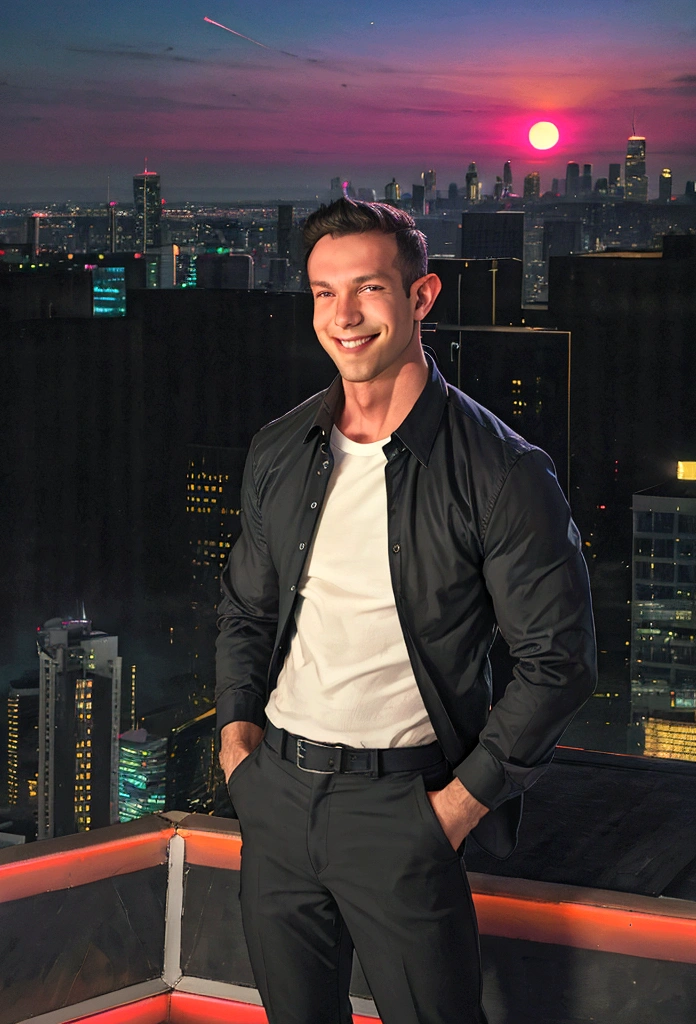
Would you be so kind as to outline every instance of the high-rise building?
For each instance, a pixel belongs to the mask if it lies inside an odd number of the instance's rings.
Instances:
[[[291,255],[291,237],[293,226],[293,207],[291,204],[283,203],[278,205],[277,240],[277,256],[289,260]]]
[[[467,201],[472,202],[479,200],[481,196],[481,185],[479,181],[476,163],[472,161],[469,165],[466,175],[466,197]]]
[[[648,178],[646,174],[646,138],[634,135],[628,138],[625,165],[625,198],[634,201],[646,202],[648,198]]]
[[[8,759],[7,768],[8,804],[12,807],[35,810],[37,806],[38,766],[38,751],[39,691],[38,687],[11,686],[8,695]]]
[[[609,193],[609,186],[608,179],[604,177],[598,177],[595,182],[594,187],[594,191],[596,194],[605,195]]]
[[[615,194],[616,190],[621,187],[621,165],[618,163],[609,163],[608,183],[610,191]]]
[[[580,171],[579,164],[573,161],[567,163],[566,178],[566,189],[565,194],[567,198],[577,198],[580,191]]]
[[[696,462],[678,462],[677,479],[634,495],[631,663],[631,693],[634,724],[645,724],[648,718],[661,718],[666,711],[695,712],[696,703]]]
[[[552,178],[551,194],[558,197],[564,192],[565,186],[565,179]]]
[[[425,202],[428,203],[434,202],[436,198],[436,171],[433,169],[422,171],[421,178],[425,192]]]
[[[160,177],[158,173],[146,170],[134,176],[133,185],[136,226],[136,244],[144,252],[162,246],[161,229],[161,210]]]
[[[513,181],[511,165],[511,161],[509,160],[505,162],[503,170],[503,196],[507,196],[512,193]]]
[[[393,180],[385,185],[385,202],[395,204],[401,199],[401,189],[395,178],[391,178]]]
[[[524,213],[520,211],[506,211],[484,212],[473,211],[462,214],[461,246],[461,258],[468,259],[508,258],[523,260],[524,222]]]
[[[104,826],[118,821],[118,734],[120,722],[121,659],[118,655],[118,637],[92,630],[90,621],[83,617],[79,619],[50,619],[38,631],[37,643],[40,663],[38,806],[38,839],[51,838]]]
[[[531,172],[524,177],[524,198],[540,198],[541,190],[540,176],[539,172]]]
[[[423,216],[426,212],[426,195],[425,186],[413,183],[412,187],[411,212],[419,216]]]
[[[168,739],[150,736],[144,728],[125,731],[119,738],[119,821],[125,822],[165,810],[168,759],[167,755]]]
[[[668,203],[671,201],[672,193],[672,171],[668,168],[664,168],[661,173],[659,181],[659,201],[662,203]]]
[[[369,202],[376,202],[377,200],[376,190],[368,187],[360,187],[358,190],[357,196],[359,200]]]
[[[592,193],[593,177],[593,169],[592,164],[586,163],[583,166],[583,171],[580,183],[580,191],[584,194]]]

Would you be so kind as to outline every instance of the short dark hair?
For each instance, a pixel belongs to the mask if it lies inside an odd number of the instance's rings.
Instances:
[[[416,229],[415,220],[407,213],[384,203],[361,201],[343,197],[327,205],[323,205],[308,217],[303,228],[303,239],[305,246],[305,267],[314,246],[320,238],[326,235],[337,237],[374,231],[394,235],[397,246],[396,264],[400,270],[405,293],[409,295],[413,283],[427,274],[427,242],[423,233]]]

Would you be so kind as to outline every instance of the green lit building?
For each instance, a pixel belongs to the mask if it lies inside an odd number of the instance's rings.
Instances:
[[[122,823],[165,810],[166,788],[167,752],[168,742],[166,738],[156,738],[148,734],[147,729],[141,728],[124,732],[119,738],[119,819]]]

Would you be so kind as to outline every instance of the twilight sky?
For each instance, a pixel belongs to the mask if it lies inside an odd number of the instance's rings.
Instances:
[[[104,197],[109,174],[112,198],[132,199],[131,175],[147,164],[162,175],[162,194],[168,199],[257,196],[296,198],[323,193],[334,174],[379,191],[394,175],[406,191],[426,167],[435,167],[442,190],[453,180],[462,185],[469,160],[476,160],[486,191],[510,158],[517,192],[527,171],[540,170],[545,189],[570,160],[594,163],[594,175],[606,175],[609,162],[622,161],[634,111],[638,133],[646,136],[651,196],[662,167],[672,167],[675,194],[683,194],[685,179],[696,179],[696,6],[692,0],[593,0],[499,0],[494,4],[471,0],[356,0],[348,6],[314,0],[267,0],[264,4],[223,0],[37,0],[12,6],[6,0],[0,20],[0,202]],[[537,120],[554,120],[562,131],[560,144],[547,154],[535,152],[527,140],[528,128]],[[264,44],[260,46],[204,22],[206,16]]]

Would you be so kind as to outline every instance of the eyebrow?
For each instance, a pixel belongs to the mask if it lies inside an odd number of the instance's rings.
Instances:
[[[382,272],[375,272],[372,273],[361,275],[353,279],[351,283],[358,285],[374,279],[390,280],[388,275]],[[313,280],[309,282],[311,287],[316,287],[331,288],[334,286],[327,282],[317,280]]]

